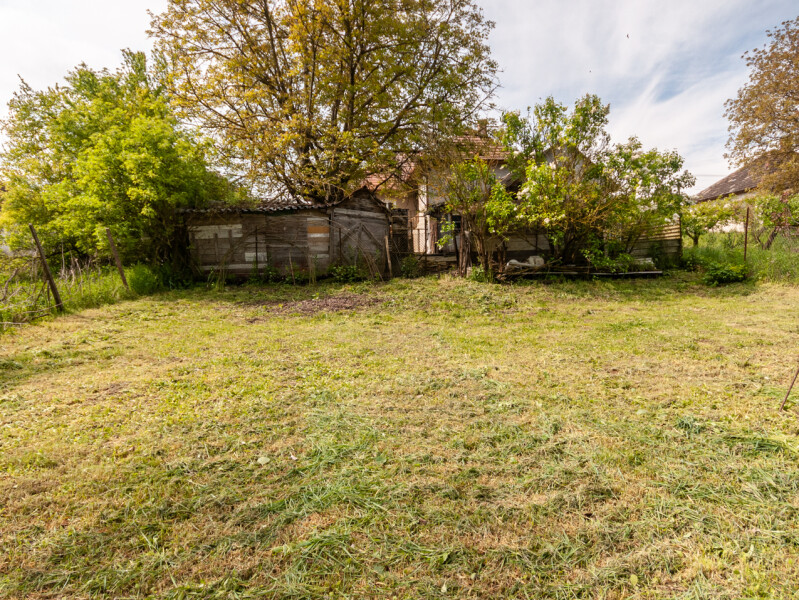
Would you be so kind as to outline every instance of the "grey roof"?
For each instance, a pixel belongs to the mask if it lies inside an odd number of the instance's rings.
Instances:
[[[743,167],[698,193],[695,199],[700,202],[712,200],[723,197],[745,193],[757,187],[759,181],[753,173],[755,163]]]
[[[250,205],[231,205],[219,204],[210,206],[204,209],[190,209],[185,212],[198,213],[212,213],[216,214],[229,213],[269,213],[304,210],[323,209],[334,206],[344,200],[326,203],[314,201],[299,197],[279,197],[260,201],[256,204]]]

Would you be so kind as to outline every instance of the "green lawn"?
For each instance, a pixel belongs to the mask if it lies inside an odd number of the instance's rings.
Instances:
[[[242,288],[174,292],[72,314],[0,336],[0,598],[796,598],[799,593],[799,404],[781,415],[777,410],[795,366],[799,344],[799,287],[767,284],[706,288],[688,274],[655,281],[566,283],[508,287],[434,278],[377,285]]]

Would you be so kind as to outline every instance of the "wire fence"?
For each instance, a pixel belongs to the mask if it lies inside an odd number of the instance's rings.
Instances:
[[[44,274],[41,260],[32,253],[25,252],[11,255],[0,253],[0,331],[20,326],[52,313],[56,308],[56,303]],[[83,261],[65,257],[60,261],[51,259],[51,270],[64,306],[70,309],[86,308],[116,301],[130,295],[121,280],[116,268],[88,259]]]

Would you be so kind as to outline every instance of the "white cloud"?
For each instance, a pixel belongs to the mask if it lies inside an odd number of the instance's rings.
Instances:
[[[746,78],[746,67],[739,55],[765,42],[765,30],[797,15],[795,5],[787,0],[767,0],[756,5],[742,0],[674,0],[668,3],[642,0],[484,0],[485,15],[498,23],[491,40],[495,55],[504,70],[499,95],[500,107],[521,110],[549,95],[566,104],[587,93],[595,93],[611,104],[611,130],[618,142],[636,134],[645,145],[679,150],[686,159],[686,167],[698,176],[696,190],[704,188],[731,171],[723,157],[728,125],[723,116],[725,99],[732,97]]]
[[[0,0],[0,55],[2,62],[0,73],[0,115],[6,114],[6,105],[19,86],[19,76],[38,89],[59,83],[68,71],[82,62],[96,69],[117,67],[121,62],[121,49],[143,50],[152,47],[145,32],[149,25],[148,8],[157,12],[166,7],[166,0]]]

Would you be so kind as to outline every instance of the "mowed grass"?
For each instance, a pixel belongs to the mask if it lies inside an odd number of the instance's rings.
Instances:
[[[168,293],[58,318],[0,337],[0,597],[14,598],[795,598],[799,592],[799,412],[777,412],[796,364],[799,335],[799,288],[768,284],[706,288],[688,274],[655,281],[565,283],[508,287],[434,278],[372,286],[250,287]]]

